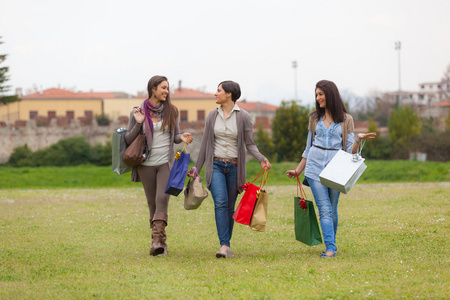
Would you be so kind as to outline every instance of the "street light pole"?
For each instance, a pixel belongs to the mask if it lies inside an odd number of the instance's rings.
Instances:
[[[298,97],[297,99],[297,61],[293,61],[292,64],[292,66],[294,70],[294,79],[295,95],[295,99],[293,100],[297,101]]]
[[[398,50],[398,81],[399,79],[398,88],[398,106],[400,107],[402,103],[401,94],[401,72],[400,61],[400,57],[401,43],[402,42],[399,41],[395,42],[395,50]]]

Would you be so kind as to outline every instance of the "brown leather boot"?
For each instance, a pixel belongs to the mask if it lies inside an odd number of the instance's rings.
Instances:
[[[152,245],[150,249],[150,255],[155,256],[167,253],[167,249],[165,228],[167,225],[167,214],[162,212],[158,212],[154,214],[151,224],[152,230]]]
[[[153,227],[154,227],[152,223],[152,219],[149,219],[150,223],[150,228],[152,232],[151,231],[152,245],[150,249],[150,255],[152,255],[152,251],[154,240],[154,235],[153,231],[154,233]]]

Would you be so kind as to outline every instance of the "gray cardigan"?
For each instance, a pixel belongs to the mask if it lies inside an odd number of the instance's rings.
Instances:
[[[238,148],[237,181],[239,194],[243,191],[243,185],[245,184],[246,176],[246,168],[245,149],[260,162],[264,160],[265,158],[259,151],[252,137],[253,125],[251,119],[251,117],[247,111],[241,109],[239,110],[235,110],[238,133]],[[213,170],[214,148],[214,126],[218,113],[217,109],[210,112],[206,118],[204,134],[203,135],[202,142],[197,161],[195,166],[200,173],[201,168],[205,165],[205,178],[207,187],[210,188]]]
[[[127,131],[125,138],[127,145],[130,145],[138,135],[144,123],[137,123],[134,117],[134,109],[130,112],[130,116]],[[179,118],[177,117],[175,124],[174,130],[169,134],[171,135],[169,151],[169,169],[171,169],[173,165],[174,161],[174,143],[178,144],[182,142],[180,130],[179,125]],[[142,182],[137,171],[137,167],[132,167],[131,182]],[[148,149],[152,148],[152,134],[146,134],[146,138]],[[141,107],[143,109],[142,104]]]

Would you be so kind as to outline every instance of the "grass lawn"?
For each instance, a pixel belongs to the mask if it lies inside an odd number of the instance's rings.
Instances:
[[[150,257],[148,253],[150,242],[148,211],[143,191],[139,184],[121,188],[63,189],[0,189],[0,299],[96,298],[105,299],[210,299],[303,299],[307,298],[346,299],[450,298],[449,256],[450,182],[436,183],[372,184],[358,184],[346,195],[341,196],[339,207],[338,256],[332,259],[320,259],[319,255],[325,246],[307,247],[294,239],[293,199],[297,187],[288,185],[269,186],[269,208],[266,232],[255,232],[242,224],[236,224],[231,246],[235,253],[235,258],[218,260],[213,255],[219,248],[214,219],[212,199],[208,197],[197,211],[184,211],[182,197],[172,197],[169,207],[169,224],[167,228],[169,252],[168,257]],[[311,190],[306,188],[307,195],[312,199]]]
[[[35,189],[74,188],[100,188],[135,187],[136,183],[130,181],[130,172],[119,176],[111,170],[111,166],[100,167],[91,165],[81,165],[68,167],[23,167],[19,168],[0,166],[0,189]],[[387,182],[391,183],[414,182],[450,182],[450,162],[391,161],[370,161],[365,162],[368,167],[359,180],[357,184]],[[272,164],[270,175],[270,184],[279,186],[284,185],[295,185],[295,180],[288,178],[285,174],[287,170],[296,168],[299,162],[281,162]],[[254,159],[247,162],[247,180],[253,179],[261,169],[259,163]],[[204,178],[204,167],[200,174]],[[191,166],[195,165],[191,161]]]

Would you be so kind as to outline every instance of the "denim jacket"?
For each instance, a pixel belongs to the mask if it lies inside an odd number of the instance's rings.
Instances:
[[[352,117],[347,113],[343,123],[332,123],[327,129],[322,119],[321,118],[318,122],[314,113],[310,115],[310,125],[305,149],[302,155],[303,158],[307,159],[304,175],[314,180],[320,180],[318,176],[331,160],[337,152],[339,150],[325,150],[311,146],[314,145],[328,149],[342,149],[351,154],[351,147],[354,142],[354,126]]]

